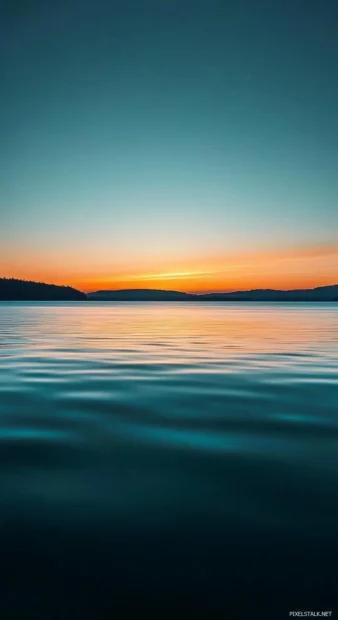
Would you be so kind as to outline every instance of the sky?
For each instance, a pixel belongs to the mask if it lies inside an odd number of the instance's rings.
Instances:
[[[197,292],[257,288],[301,288],[338,283],[338,36],[338,4],[330,0],[113,0],[62,0],[54,1],[1,2],[0,36],[2,97],[0,103],[0,276],[68,284],[86,291],[108,288],[162,288]]]

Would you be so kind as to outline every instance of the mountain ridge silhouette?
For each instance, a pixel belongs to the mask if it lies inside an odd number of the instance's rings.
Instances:
[[[328,286],[318,287],[311,289],[292,289],[288,290],[270,289],[255,289],[244,291],[237,291],[218,293],[205,293],[201,294],[187,293],[177,291],[157,289],[132,289],[102,290],[86,294],[89,301],[197,301],[302,301],[336,301],[338,298],[338,284]]]
[[[220,292],[197,294],[171,290],[142,288],[109,290],[102,290],[86,293],[72,287],[10,278],[0,278],[0,301],[138,301],[184,301],[188,302],[229,301],[310,301],[338,301],[338,284],[307,289],[292,289],[288,290],[272,289],[254,289],[243,291]]]

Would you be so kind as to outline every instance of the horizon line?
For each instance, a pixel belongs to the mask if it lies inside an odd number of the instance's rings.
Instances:
[[[35,284],[39,284],[49,286],[54,286],[64,288],[70,288],[78,291],[86,295],[97,293],[117,292],[134,291],[149,291],[170,292],[192,296],[217,295],[233,293],[240,293],[258,291],[277,291],[288,292],[299,291],[314,290],[322,288],[328,288],[338,286],[338,282],[327,285],[316,286],[311,288],[305,287],[287,289],[281,288],[246,288],[232,289],[217,291],[210,290],[210,291],[197,292],[189,291],[190,292],[174,289],[152,288],[136,287],[138,288],[120,288],[98,289],[91,291],[85,291],[68,284],[56,284],[53,282],[44,282],[32,280],[28,280],[20,278],[1,276],[0,280],[14,280],[18,282],[23,282]]]

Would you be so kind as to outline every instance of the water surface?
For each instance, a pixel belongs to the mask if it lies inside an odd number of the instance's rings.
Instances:
[[[49,303],[0,303],[0,400],[1,568],[0,612],[3,618],[113,618],[128,612],[174,617],[183,610],[187,617],[286,618],[290,609],[335,609],[337,589],[338,455],[338,304]]]

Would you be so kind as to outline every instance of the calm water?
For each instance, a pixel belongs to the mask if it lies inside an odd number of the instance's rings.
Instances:
[[[186,617],[227,618],[287,618],[289,610],[335,610],[337,601],[338,467],[338,305],[268,304],[83,304],[0,303],[0,411],[1,557],[0,618],[86,619],[117,618],[131,610],[136,617],[146,609],[149,617],[175,616],[183,610]]]

